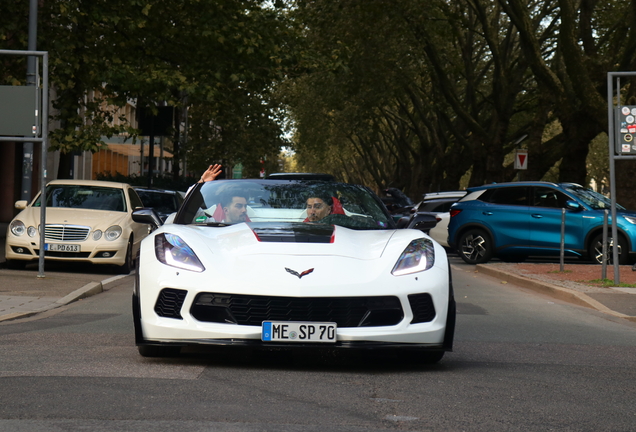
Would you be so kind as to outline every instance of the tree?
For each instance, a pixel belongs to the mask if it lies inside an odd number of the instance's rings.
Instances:
[[[473,166],[473,184],[503,180],[513,175],[512,168],[503,170],[504,157],[512,150],[511,143],[537,120],[528,113],[537,100],[521,91],[531,85],[526,63],[522,60],[516,33],[510,31],[510,24],[489,1],[458,4],[441,1],[393,1],[388,9],[384,1],[299,1],[299,18],[307,25],[306,36],[311,54],[307,56],[307,74],[297,78],[291,88],[293,111],[299,133],[296,143],[301,163],[305,152],[314,156],[323,147],[331,147],[334,154],[347,146],[357,158],[347,161],[348,173],[360,172],[379,189],[389,185],[404,189],[413,196],[431,190],[457,188],[461,177]]]
[[[73,151],[96,151],[103,146],[102,137],[125,132],[134,138],[135,132],[129,123],[114,127],[112,123],[117,108],[132,100],[140,105],[151,106],[164,102],[177,107],[192,106],[194,112],[214,114],[223,111],[222,118],[208,119],[207,126],[210,130],[221,128],[225,130],[226,140],[232,140],[238,124],[250,129],[254,138],[260,125],[265,127],[264,135],[271,135],[271,124],[264,125],[253,121],[264,112],[258,101],[267,102],[269,89],[274,81],[282,76],[282,70],[291,56],[283,50],[287,29],[280,6],[265,7],[257,0],[186,0],[178,2],[166,2],[158,0],[51,0],[41,8],[41,46],[51,53],[51,81],[56,93],[53,103],[60,126],[51,132],[51,148],[69,156]],[[224,141],[232,158],[243,158],[249,151],[249,143]],[[257,111],[251,113],[245,104],[247,98],[251,102],[247,105]],[[202,168],[207,161],[196,161]],[[63,178],[68,174],[62,171],[58,175]]]

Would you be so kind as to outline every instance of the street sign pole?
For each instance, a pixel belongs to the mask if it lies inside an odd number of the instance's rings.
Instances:
[[[36,105],[36,113],[33,113],[36,122],[33,126],[33,136],[14,136],[4,133],[0,128],[0,141],[17,142],[41,142],[41,147],[40,190],[41,188],[40,228],[39,271],[37,277],[44,278],[44,255],[46,212],[46,178],[47,174],[46,170],[48,147],[48,92],[49,88],[48,73],[49,62],[48,57],[48,52],[44,51],[1,50],[0,55],[9,55],[32,56],[36,57],[36,72],[39,67],[37,59],[42,57],[42,83],[40,100],[41,100],[41,112],[37,112],[40,108]]]
[[[631,145],[627,142],[623,143],[622,140],[628,133],[622,134],[621,130],[623,125],[620,122],[617,126],[615,115],[614,92],[614,83],[616,78],[616,106],[622,111],[621,107],[620,88],[621,90],[620,77],[632,77],[636,76],[636,72],[608,72],[607,77],[608,122],[608,133],[610,180],[611,216],[611,226],[613,247],[612,248],[614,273],[614,285],[620,284],[620,271],[618,257],[618,233],[616,221],[616,195],[615,172],[615,160],[632,160],[636,159],[636,146]],[[629,125],[627,120],[631,120],[632,124],[636,124],[636,116],[632,115],[632,119],[628,119],[626,114],[625,123],[625,129],[629,132]],[[620,153],[618,152],[617,147],[620,143]],[[634,155],[630,155],[633,151]]]

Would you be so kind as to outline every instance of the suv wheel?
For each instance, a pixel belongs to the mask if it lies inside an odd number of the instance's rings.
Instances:
[[[488,262],[492,258],[493,250],[493,246],[489,236],[484,230],[474,229],[473,230],[469,230],[462,234],[458,243],[458,252],[461,258],[468,264],[479,264]]]
[[[602,264],[603,252],[603,236],[602,233],[594,237],[590,245],[589,252],[589,256],[595,263]],[[618,250],[619,260],[619,265],[627,265],[629,258],[627,243],[625,239],[619,234]],[[613,252],[612,248],[614,243],[611,237],[607,237],[607,250],[608,256],[607,263],[611,264],[613,257]]]

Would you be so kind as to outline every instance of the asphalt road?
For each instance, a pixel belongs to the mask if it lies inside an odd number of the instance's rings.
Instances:
[[[134,346],[130,308],[131,276],[116,281],[103,293],[27,319],[0,323],[0,431],[59,431],[87,429],[93,431],[154,431],[168,428],[183,431],[468,431],[545,431],[549,430],[604,431],[633,431],[636,417],[633,407],[636,394],[636,324],[548,298],[474,273],[467,265],[455,264],[453,270],[458,307],[458,322],[454,352],[447,354],[439,365],[425,366],[409,362],[395,353],[382,355],[293,353],[286,351],[265,352],[222,349],[191,351],[175,359],[146,359],[139,356]]]

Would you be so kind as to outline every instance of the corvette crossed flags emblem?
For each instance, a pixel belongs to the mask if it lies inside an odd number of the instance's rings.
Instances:
[[[285,270],[289,273],[293,275],[298,277],[300,279],[304,276],[309,274],[313,272],[314,270],[314,268],[309,269],[299,273],[296,271],[289,268],[285,267]]]

